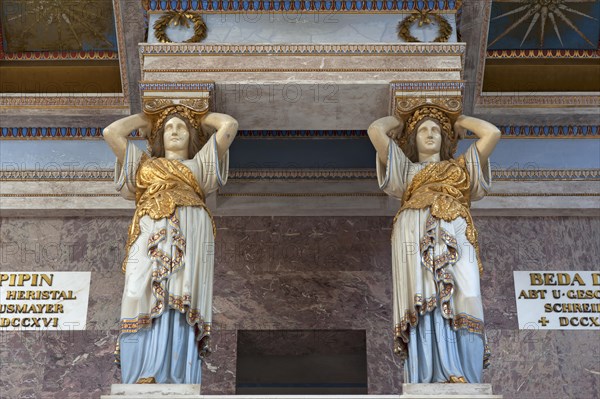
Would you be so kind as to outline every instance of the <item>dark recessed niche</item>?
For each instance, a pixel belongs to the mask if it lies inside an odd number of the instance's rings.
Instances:
[[[237,369],[236,394],[367,394],[366,334],[364,330],[239,330],[238,334],[237,347]]]

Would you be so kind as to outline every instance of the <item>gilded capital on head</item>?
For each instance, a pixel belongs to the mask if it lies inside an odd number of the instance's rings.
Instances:
[[[440,126],[441,133],[445,138],[449,146],[450,154],[455,154],[458,142],[458,134],[453,130],[451,116],[444,110],[436,106],[431,106],[427,105],[418,108],[406,119],[402,133],[396,140],[398,144],[406,154],[412,153],[414,149],[408,147],[414,146],[414,137],[421,123],[427,120],[432,120]]]
[[[194,129],[201,133],[201,120],[209,111],[209,103],[208,99],[186,99],[180,100],[160,98],[144,99],[143,111],[152,121],[152,130],[148,137],[149,144],[153,145],[156,139],[158,133],[164,126],[165,121],[172,115],[177,114],[186,119]]]

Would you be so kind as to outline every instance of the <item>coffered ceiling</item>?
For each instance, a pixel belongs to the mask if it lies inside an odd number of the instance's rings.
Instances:
[[[2,68],[2,93],[110,93],[121,92],[121,86],[114,15],[112,2],[104,0],[82,1],[47,0],[26,1],[6,0],[1,3],[1,25],[2,37],[0,53],[0,64]]]

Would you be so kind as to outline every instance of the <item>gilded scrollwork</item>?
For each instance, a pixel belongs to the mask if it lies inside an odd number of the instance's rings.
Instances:
[[[397,96],[395,100],[396,102],[396,112],[400,115],[409,114],[416,109],[423,106],[435,106],[440,108],[451,114],[459,114],[462,110],[462,100],[460,96],[442,96],[432,97],[420,96],[414,95],[416,96]]]

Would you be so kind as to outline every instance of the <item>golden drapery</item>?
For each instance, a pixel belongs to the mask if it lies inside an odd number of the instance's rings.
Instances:
[[[465,235],[475,249],[480,275],[483,271],[479,252],[478,235],[473,223],[470,211],[470,179],[467,171],[465,159],[462,155],[455,160],[453,159],[432,163],[416,174],[408,188],[403,194],[402,205],[394,219],[395,223],[400,213],[406,209],[424,209],[429,207],[431,215],[436,218],[449,222],[459,217],[463,217],[467,223]]]
[[[123,272],[125,272],[130,249],[140,234],[140,220],[145,214],[155,220],[171,217],[178,206],[192,206],[204,208],[211,220],[214,235],[216,235],[216,227],[212,216],[205,203],[204,194],[190,169],[178,160],[169,160],[165,158],[150,158],[143,154],[136,175],[136,210],[129,228],[124,261],[122,265]]]

